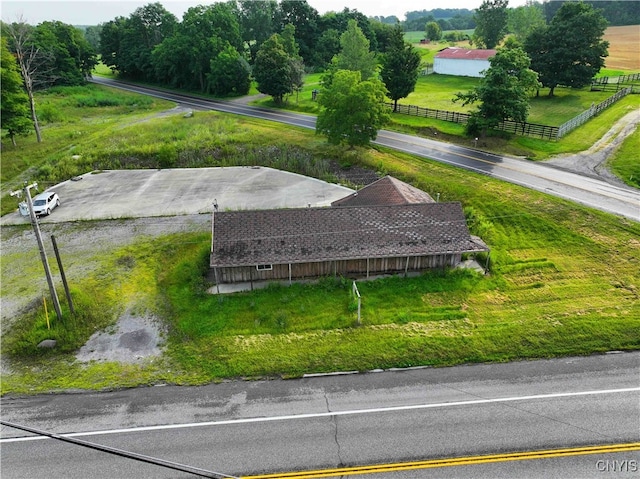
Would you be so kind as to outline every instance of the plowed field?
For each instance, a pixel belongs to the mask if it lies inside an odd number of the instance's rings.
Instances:
[[[640,69],[640,25],[631,25],[629,26],[620,26],[610,27],[605,31],[604,39],[610,42],[609,51],[609,56],[605,59],[606,68],[615,69],[636,70]]]

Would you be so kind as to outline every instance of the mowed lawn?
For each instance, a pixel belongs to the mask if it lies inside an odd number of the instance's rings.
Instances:
[[[558,86],[553,97],[548,96],[549,89],[541,89],[538,96],[532,94],[528,122],[554,126],[558,126],[611,96],[612,92],[591,92],[589,87],[576,90]],[[420,76],[414,92],[407,97],[399,100],[399,103],[440,110],[466,112],[473,110],[473,105],[462,106],[460,102],[453,102],[456,92],[467,92],[479,84],[479,78],[434,75]],[[604,38],[610,43],[608,56],[605,63],[606,69],[599,75],[617,76],[640,71],[640,56],[638,48],[640,44],[640,26],[608,27]],[[421,44],[414,45],[420,52],[429,52],[423,56],[425,62],[432,63],[435,55],[438,51],[449,46],[457,46],[463,48],[471,48],[467,41],[449,45],[442,41],[441,43]],[[407,37],[413,39],[420,38],[421,32],[414,32],[413,36]]]

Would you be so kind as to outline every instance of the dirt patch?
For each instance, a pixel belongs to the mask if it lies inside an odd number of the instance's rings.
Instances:
[[[119,318],[115,326],[105,331],[97,332],[81,347],[76,356],[77,360],[82,362],[97,361],[115,361],[127,363],[134,363],[141,362],[149,358],[160,356],[162,352],[163,339],[165,335],[165,329],[157,319],[150,315],[138,316],[128,311]]]

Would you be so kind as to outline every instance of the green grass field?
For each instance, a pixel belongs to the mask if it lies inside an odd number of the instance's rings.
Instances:
[[[160,383],[199,384],[231,377],[294,376],[309,372],[509,360],[583,354],[640,348],[640,294],[637,275],[640,262],[640,225],[500,181],[384,149],[345,149],[329,146],[324,139],[308,131],[252,119],[198,111],[193,118],[154,118],[159,102],[128,112],[128,94],[114,106],[78,107],[103,97],[103,88],[91,86],[65,97],[48,96],[66,119],[46,123],[45,143],[3,152],[3,165],[20,175],[23,151],[29,151],[30,167],[53,182],[61,175],[101,168],[207,166],[273,161],[273,152],[278,152],[275,166],[297,170],[315,163],[317,176],[327,173],[319,166],[327,158],[393,175],[447,201],[460,201],[473,211],[472,231],[481,235],[491,248],[491,274],[484,276],[469,272],[432,273],[416,278],[391,278],[358,285],[363,298],[362,325],[357,325],[348,281],[326,279],[315,285],[298,285],[219,297],[208,296],[204,291],[209,235],[193,233],[141,239],[133,244],[87,253],[82,262],[88,266],[82,282],[74,286],[74,295],[84,314],[48,331],[40,302],[11,330],[2,329],[2,352],[9,357],[13,373],[2,375],[2,393],[29,393],[72,388],[98,389]],[[168,326],[166,356],[138,365],[75,363],[73,353],[94,331],[112,323],[124,308],[154,314]],[[38,258],[25,252],[2,257],[2,296],[29,290],[29,274],[40,274]],[[61,341],[58,351],[35,350],[38,340],[53,336]],[[625,112],[622,104],[598,118],[604,127]],[[24,227],[2,227],[2,239],[23,235]],[[76,226],[91,229],[91,221]]]
[[[557,154],[578,152],[588,149],[593,143],[595,138],[600,138],[618,118],[640,105],[639,95],[630,95],[611,107],[597,118],[592,119],[579,129],[572,132],[560,141],[551,142],[530,137],[498,134],[486,138],[482,145],[484,149],[498,153],[513,155],[536,160],[543,160]],[[612,92],[591,92],[589,87],[578,89],[556,87],[554,97],[548,97],[548,89],[541,89],[539,96],[532,94],[528,122],[552,126],[558,126],[586,111],[594,104],[598,104],[611,96]],[[473,105],[464,106],[458,102],[453,102],[456,93],[468,91],[478,85],[479,79],[475,78],[433,74],[419,77],[415,90],[406,98],[399,100],[400,104],[417,106],[439,110],[469,112],[475,109]],[[474,143],[465,133],[463,125],[453,123],[401,114],[394,114],[387,129],[402,131],[422,136],[433,137],[446,141],[470,146]],[[320,88],[322,74],[307,75],[302,91],[298,94],[290,97],[282,108],[314,114],[318,113],[318,104],[312,100],[312,90]],[[276,107],[270,97],[264,97],[253,104],[269,107]],[[606,70],[602,73],[612,76],[620,74],[621,70]]]
[[[627,184],[636,188],[640,188],[640,130],[636,129],[626,140],[622,146],[617,150],[609,160],[609,165],[613,172]]]

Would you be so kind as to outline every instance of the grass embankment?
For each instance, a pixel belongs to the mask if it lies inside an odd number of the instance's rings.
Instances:
[[[491,246],[491,275],[484,276],[469,272],[432,273],[418,278],[392,278],[358,285],[363,298],[362,325],[357,325],[348,282],[326,280],[317,285],[297,285],[220,297],[206,295],[204,279],[210,237],[205,233],[142,239],[135,244],[109,252],[95,251],[97,265],[74,290],[85,314],[68,322],[69,330],[54,322],[49,333],[41,306],[20,321],[20,326],[3,333],[3,354],[9,355],[14,374],[3,375],[2,392],[34,392],[65,388],[102,388],[158,383],[197,384],[229,377],[296,376],[305,372],[380,368],[417,365],[444,365],[478,361],[502,361],[640,348],[640,306],[637,274],[640,263],[640,225],[529,190],[439,164],[388,151],[366,150],[343,151],[328,147],[322,138],[307,131],[256,120],[199,112],[193,118],[174,117],[112,126],[105,134],[110,141],[97,141],[93,134],[74,137],[74,150],[81,158],[67,159],[68,153],[33,158],[37,165],[49,164],[53,175],[61,163],[65,168],[109,165],[157,167],[159,161],[171,161],[174,166],[229,164],[254,151],[253,162],[276,157],[295,168],[312,160],[319,164],[329,158],[395,175],[446,201],[460,201],[473,211],[472,229]],[[91,363],[86,365],[75,363],[73,353],[95,331],[114,321],[124,308],[150,312],[168,325],[167,350],[164,358],[137,365]],[[22,256],[3,257],[3,284],[15,284],[19,295],[21,276],[7,277],[5,271],[18,271]],[[57,351],[36,350],[34,344],[45,337],[57,337],[62,343]],[[170,152],[151,163],[160,150]]]
[[[167,101],[90,85],[86,87],[64,88],[52,88],[38,93],[36,100],[40,124],[42,128],[43,143],[37,144],[34,135],[17,138],[17,147],[13,147],[9,142],[3,144],[3,159],[0,177],[4,189],[13,187],[20,180],[41,179],[45,182],[50,176],[47,158],[69,157],[78,153],[75,146],[82,145],[83,149],[100,148],[110,141],[117,129],[123,126],[123,119],[133,123],[150,114],[172,108],[174,104]],[[53,181],[70,178],[74,173],[61,171]],[[37,171],[42,167],[44,171]]]
[[[609,164],[612,171],[626,183],[632,187],[640,188],[640,130],[637,129],[626,139],[624,143],[613,155],[609,160]]]

